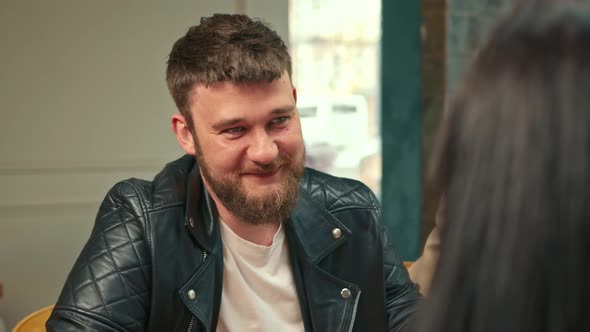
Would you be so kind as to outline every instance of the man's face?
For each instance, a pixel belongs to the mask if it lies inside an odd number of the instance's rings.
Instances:
[[[300,180],[303,172],[304,158],[304,147],[299,118],[295,102],[296,95],[287,73],[279,79],[269,83],[265,82],[236,84],[222,82],[209,87],[197,86],[193,91],[191,106],[193,118],[196,158],[206,185],[213,196],[231,213],[245,222],[256,224],[274,223],[282,221],[290,214],[296,203]]]

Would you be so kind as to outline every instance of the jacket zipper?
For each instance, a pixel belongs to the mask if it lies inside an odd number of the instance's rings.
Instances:
[[[190,320],[186,331],[189,332],[191,331],[194,325],[195,321],[195,316],[191,314],[191,318]]]
[[[359,301],[361,294],[361,290],[359,290],[354,304],[352,316],[350,325],[348,331],[348,332],[352,332],[354,326],[357,310]]]
[[[190,332],[192,329],[195,323],[196,317],[192,314],[191,313],[191,318],[187,327],[186,332]],[[202,261],[203,263],[207,258],[208,254],[206,250],[203,250]]]
[[[206,250],[203,250],[202,261],[203,262],[205,262],[206,258],[207,258],[208,254]]]

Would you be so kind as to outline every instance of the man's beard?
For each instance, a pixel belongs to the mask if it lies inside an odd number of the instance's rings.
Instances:
[[[212,190],[227,210],[237,217],[247,223],[257,225],[278,223],[287,221],[297,202],[300,182],[304,168],[304,157],[294,161],[286,155],[280,154],[278,158],[269,165],[259,166],[253,171],[268,172],[278,171],[279,167],[286,172],[286,176],[276,189],[261,195],[255,195],[249,194],[241,181],[240,171],[217,178],[213,176],[197,142],[196,146],[196,159],[203,176]]]

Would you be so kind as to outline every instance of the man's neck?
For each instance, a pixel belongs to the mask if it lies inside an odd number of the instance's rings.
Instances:
[[[233,215],[222,206],[218,206],[219,218],[237,235],[241,238],[252,243],[267,247],[272,245],[274,237],[280,227],[280,223],[256,224],[248,223]]]

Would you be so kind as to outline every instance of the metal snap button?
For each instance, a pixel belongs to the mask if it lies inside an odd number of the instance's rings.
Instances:
[[[189,299],[192,300],[194,300],[196,297],[196,293],[195,291],[191,289],[192,290],[189,290],[187,294]]]
[[[190,227],[193,228],[195,227],[194,220],[191,216],[189,219],[189,221]]]
[[[341,294],[342,298],[347,299],[351,296],[351,292],[348,288],[344,288],[341,290]]]
[[[341,229],[337,228],[334,228],[332,231],[332,237],[335,239],[339,239],[341,237],[342,233]]]

